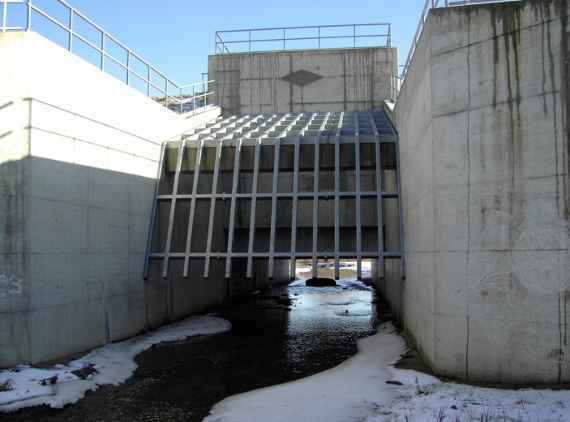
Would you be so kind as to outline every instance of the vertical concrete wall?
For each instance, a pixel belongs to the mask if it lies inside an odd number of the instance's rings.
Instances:
[[[208,66],[209,78],[216,80],[216,103],[222,107],[224,113],[238,114],[288,112],[345,111],[364,111],[381,107],[383,100],[395,99],[396,77],[398,69],[397,48],[358,48],[223,54],[210,56]]]
[[[407,252],[407,278],[403,286],[404,324],[437,374],[472,380],[514,383],[568,382],[570,378],[570,348],[568,344],[568,303],[570,299],[569,210],[568,62],[568,6],[566,0],[530,1],[518,3],[438,9],[431,13],[400,95],[396,111],[400,139],[405,233]]]
[[[86,350],[104,343],[133,335],[145,328],[147,316],[147,294],[142,275],[145,248],[161,142],[179,133],[217,117],[220,112],[219,107],[189,119],[175,114],[86,62],[34,33],[0,33],[0,160],[0,368],[23,362],[39,362]]]

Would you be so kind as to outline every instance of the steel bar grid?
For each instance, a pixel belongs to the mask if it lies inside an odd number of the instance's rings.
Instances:
[[[160,165],[163,177],[172,177],[173,185],[165,194],[157,188],[145,270],[148,278],[149,261],[163,260],[162,276],[169,277],[168,264],[171,259],[184,260],[184,278],[189,276],[189,260],[194,259],[204,260],[204,278],[209,277],[211,259],[225,260],[225,277],[231,278],[233,259],[244,259],[246,277],[254,277],[254,259],[266,259],[268,277],[273,277],[275,260],[290,260],[290,277],[295,277],[297,259],[310,259],[313,264],[313,275],[318,275],[318,259],[334,259],[335,277],[340,278],[340,259],[353,259],[357,261],[358,278],[362,277],[362,259],[377,260],[381,271],[385,260],[402,258],[402,250],[386,252],[384,245],[384,225],[399,224],[390,232],[398,232],[403,246],[401,215],[385,216],[383,201],[388,198],[400,199],[399,165],[386,170],[383,165],[382,146],[390,143],[398,161],[397,134],[383,111],[366,112],[261,114],[222,118],[186,133],[180,140],[164,146]],[[321,172],[332,172],[332,163],[320,156],[324,144],[334,149],[334,190],[330,191],[321,185]],[[319,204],[334,198],[334,227],[321,227]],[[278,214],[279,208],[290,214],[289,245],[285,249],[276,229],[286,224]],[[258,204],[261,199],[271,203],[271,222],[259,223]],[[182,205],[190,207],[187,226],[176,228],[176,207]],[[377,222],[377,227],[371,227],[369,218],[363,223],[365,199],[376,204],[377,212],[371,223]],[[261,171],[261,149],[265,146],[273,147],[273,164],[265,164]],[[384,171],[392,171],[397,186],[395,191],[385,191]],[[193,169],[184,168],[184,152],[188,148],[196,150]],[[185,248],[172,248],[173,234],[186,231]],[[165,232],[165,247],[152,250],[152,235]],[[206,164],[212,181],[204,194],[201,170]],[[191,185],[181,189],[181,171],[190,171],[193,175]],[[218,212],[225,217],[223,223],[216,216],[219,200],[230,201],[229,210]],[[224,178],[221,183],[224,148],[234,148],[233,162],[224,160]],[[363,246],[365,233],[367,239],[378,236],[377,251]],[[300,150],[303,145],[311,146],[314,156],[309,163]],[[334,249],[318,242],[321,229],[323,240],[334,234]],[[206,148],[215,151],[214,162],[203,164]],[[199,221],[198,200],[209,210],[209,214]],[[367,170],[366,176],[374,179],[375,186],[363,184],[361,168]],[[157,210],[163,201],[169,204],[168,212],[161,219]],[[354,156],[342,157],[344,145],[349,145]],[[306,182],[312,181],[313,188],[308,192],[306,184],[300,185],[301,173]],[[176,157],[175,165],[168,167],[165,156]],[[220,187],[231,185],[231,192],[222,192]],[[243,148],[247,145],[253,153],[244,155]],[[291,201],[285,210],[279,200]],[[193,238],[206,245],[195,247]],[[269,246],[266,241],[256,236],[269,236]],[[269,216],[269,208],[259,208]],[[226,249],[221,251],[220,238]],[[312,176],[306,173],[312,165]],[[346,241],[352,247],[340,245]],[[277,251],[276,244],[280,242],[282,246]],[[374,165],[367,164],[373,159]]]

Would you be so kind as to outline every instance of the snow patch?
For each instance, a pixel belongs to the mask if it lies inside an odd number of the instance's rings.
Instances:
[[[389,371],[388,365],[395,362],[405,350],[405,344],[402,338],[396,334],[391,323],[381,326],[378,334],[359,340],[358,344],[359,350],[358,354],[334,368],[304,379],[281,385],[253,391],[228,398],[215,405],[204,422],[249,422],[253,421],[276,422],[336,422],[344,422],[352,420],[361,420],[372,414],[377,407],[387,405],[396,398],[396,387],[386,384],[386,380],[391,379],[392,375]]]
[[[404,341],[396,332],[392,324],[383,324],[376,335],[358,341],[358,354],[336,367],[316,375],[286,384],[253,391],[228,398],[215,405],[204,422],[246,422],[253,421],[276,422],[344,422],[348,421],[383,422],[456,422],[480,421],[491,422],[570,421],[570,391],[535,390],[531,389],[511,390],[484,388],[460,384],[444,382],[435,377],[417,371],[396,369],[393,365],[406,349]]]
[[[10,385],[8,391],[0,392],[0,412],[8,412],[27,407],[45,405],[55,408],[61,408],[68,404],[74,403],[83,398],[86,392],[95,390],[104,385],[118,385],[128,379],[137,368],[134,358],[139,354],[159,343],[180,341],[194,336],[225,332],[231,329],[230,322],[214,316],[202,316],[187,319],[179,323],[164,327],[154,332],[117,343],[112,343],[93,350],[89,354],[66,365],[58,365],[45,369],[35,368],[24,364],[11,370],[0,371],[0,384]],[[85,370],[92,368],[96,371]]]

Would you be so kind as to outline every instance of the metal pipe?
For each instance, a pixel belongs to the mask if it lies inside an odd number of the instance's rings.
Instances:
[[[74,27],[73,22],[74,13],[73,10],[70,10],[69,21],[69,27],[68,36],[69,34],[68,43],[68,49],[71,53],[72,50],[73,38]]]
[[[6,32],[7,30],[7,12],[8,4],[7,0],[3,0],[3,11],[2,20],[3,28],[3,32]]]

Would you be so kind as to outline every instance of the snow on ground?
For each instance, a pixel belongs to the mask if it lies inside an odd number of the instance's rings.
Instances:
[[[47,405],[53,408],[60,408],[68,404],[74,403],[83,398],[86,392],[95,390],[101,385],[118,385],[130,377],[137,367],[134,358],[142,352],[159,343],[178,341],[194,336],[212,334],[228,331],[232,328],[230,322],[214,316],[202,316],[187,319],[179,323],[164,327],[154,332],[117,343],[111,343],[96,349],[83,357],[73,361],[66,365],[58,365],[45,369],[41,369],[23,365],[10,370],[0,371],[0,385],[8,385],[8,391],[0,391],[0,413],[13,411],[21,408],[42,405]],[[88,375],[93,367],[97,371]],[[55,379],[55,383],[48,381]]]
[[[360,340],[358,354],[335,368],[304,379],[227,398],[216,405],[204,422],[248,422],[252,421],[275,422],[287,421],[304,422],[342,422],[353,421],[376,422],[457,422],[477,421],[486,422],[521,422],[570,421],[570,391],[532,390],[500,390],[443,382],[434,377],[416,371],[395,369],[392,365],[405,350],[405,343],[390,324],[383,324],[376,335]],[[403,385],[391,383],[386,381],[396,381]]]
[[[310,377],[290,383],[258,390],[231,397],[216,404],[204,422],[250,422],[254,421],[273,422],[313,422],[324,421],[329,422],[340,421],[362,420],[373,413],[377,406],[387,405],[396,398],[398,389],[389,385],[384,382],[392,378],[387,364],[397,360],[405,348],[404,340],[395,334],[391,324],[380,327],[379,334],[359,340],[359,353],[339,366]]]

